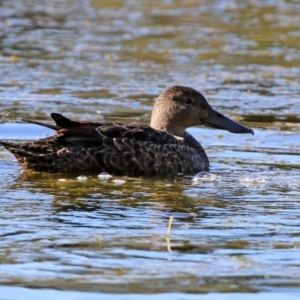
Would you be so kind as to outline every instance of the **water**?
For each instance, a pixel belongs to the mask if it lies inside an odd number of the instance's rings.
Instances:
[[[51,130],[20,122],[22,117],[49,121],[51,112],[61,112],[70,118],[148,123],[154,99],[164,88],[176,84],[187,85],[202,91],[212,106],[227,116],[243,122],[254,129],[255,135],[236,135],[221,131],[199,127],[188,129],[202,144],[211,160],[211,174],[205,174],[209,180],[193,180],[193,176],[181,177],[174,181],[119,177],[104,178],[82,174],[74,176],[24,173],[11,154],[0,147],[0,299],[56,298],[61,299],[92,299],[100,297],[107,299],[153,299],[155,294],[164,299],[229,299],[233,296],[246,299],[258,298],[293,299],[300,295],[299,212],[300,177],[299,173],[300,111],[300,42],[299,22],[300,4],[296,1],[200,1],[142,1],[84,1],[8,0],[0,2],[0,58],[2,77],[0,84],[0,139],[23,142],[52,134]],[[167,229],[171,216],[173,220],[169,235]]]

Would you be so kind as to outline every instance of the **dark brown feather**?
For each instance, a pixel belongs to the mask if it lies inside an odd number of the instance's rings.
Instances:
[[[19,145],[1,142],[3,146],[13,153],[24,169],[37,171],[71,173],[95,173],[106,172],[117,175],[142,176],[165,176],[196,172],[200,166],[195,161],[194,156],[198,155],[197,150],[186,145],[183,138],[177,138],[167,132],[156,130],[149,126],[145,125],[113,123],[109,122],[98,123],[90,122],[82,122],[70,120],[58,114],[51,114],[56,123],[55,127],[57,134],[47,138]],[[52,128],[48,124],[30,120],[28,122]]]

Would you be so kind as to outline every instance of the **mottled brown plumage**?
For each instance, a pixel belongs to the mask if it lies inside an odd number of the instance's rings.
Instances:
[[[141,176],[175,176],[179,173],[190,174],[209,170],[209,161],[203,148],[185,129],[189,127],[202,124],[208,126],[227,130],[236,133],[254,133],[250,129],[225,117],[212,109],[205,99],[202,94],[191,88],[178,86],[174,86],[161,93],[155,103],[151,120],[151,126],[147,125],[128,124],[107,122],[87,122],[70,120],[59,114],[51,113],[56,125],[30,120],[24,121],[51,128],[56,130],[56,135],[20,145],[4,142],[0,142],[5,147],[14,155],[25,170],[48,172],[74,173],[81,174],[106,172],[116,175]]]

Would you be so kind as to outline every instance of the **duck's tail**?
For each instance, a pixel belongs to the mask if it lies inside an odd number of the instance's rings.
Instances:
[[[28,150],[23,148],[22,145],[17,144],[8,142],[0,141],[0,145],[1,145],[14,155],[17,160],[24,169],[28,169],[31,164],[28,164],[28,160],[30,161],[34,161],[38,159],[39,154]]]
[[[20,157],[26,157],[39,156],[39,154],[31,151],[29,151],[23,148],[21,144],[20,146],[19,144],[5,142],[0,140],[0,145],[1,145],[7,149],[10,152],[15,155],[17,159]]]

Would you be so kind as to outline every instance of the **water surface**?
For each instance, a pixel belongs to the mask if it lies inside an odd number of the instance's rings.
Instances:
[[[52,134],[50,130],[21,122],[21,118],[50,119],[50,112],[60,112],[71,118],[128,122],[148,122],[155,97],[167,87],[176,84],[191,86],[203,92],[212,106],[220,112],[253,128],[256,135],[236,135],[221,131],[199,127],[188,129],[202,144],[211,160],[211,172],[216,178],[212,181],[194,181],[192,176],[180,177],[176,180],[149,180],[138,178],[114,177],[103,181],[95,175],[81,181],[75,176],[24,173],[11,154],[0,147],[0,284],[0,294],[3,299],[57,298],[62,299],[93,299],[101,295],[109,299],[119,299],[122,292],[126,299],[155,298],[154,293],[165,299],[227,299],[234,295],[245,299],[273,297],[277,299],[292,299],[300,293],[299,237],[300,191],[299,159],[300,128],[300,39],[299,22],[300,4],[296,1],[214,1],[142,1],[89,1],[5,0],[0,2],[0,58],[2,77],[0,84],[0,140],[23,142]],[[166,235],[170,216],[173,220],[170,234]]]

